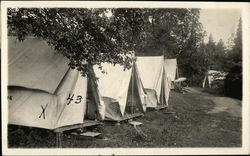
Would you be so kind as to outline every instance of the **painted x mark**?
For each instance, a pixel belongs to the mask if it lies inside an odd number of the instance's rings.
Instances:
[[[48,105],[47,103],[45,107],[42,106],[44,105],[41,105],[42,111],[39,117],[40,119],[43,114],[43,119],[45,119],[45,111]]]

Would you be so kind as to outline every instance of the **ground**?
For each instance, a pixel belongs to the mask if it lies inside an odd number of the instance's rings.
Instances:
[[[170,147],[241,147],[242,122],[241,115],[241,101],[232,98],[222,97],[209,93],[200,88],[187,88],[185,94],[179,93],[173,91],[170,93],[169,106],[168,110],[154,111],[147,111],[143,117],[134,120],[144,123],[136,128],[125,122],[124,122],[119,125],[105,122],[103,125],[95,128],[103,134],[99,138],[93,139],[78,137],[74,137],[68,134],[64,134],[61,138],[61,147],[89,147],[93,148],[100,147]],[[9,147],[56,147],[56,138],[54,134],[48,131],[29,129],[24,130],[9,130]]]

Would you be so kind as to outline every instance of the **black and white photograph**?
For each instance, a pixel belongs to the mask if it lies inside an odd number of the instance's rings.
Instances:
[[[1,5],[1,81],[2,133],[3,155],[31,154],[56,155],[92,154],[96,155],[143,154],[147,155],[164,154],[250,154],[249,139],[249,86],[249,67],[250,7],[249,3],[217,2],[209,3],[203,2],[141,2],[65,1],[43,1],[38,2],[26,1],[3,1]]]

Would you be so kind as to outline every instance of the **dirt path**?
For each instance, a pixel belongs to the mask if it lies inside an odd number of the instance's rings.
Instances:
[[[207,96],[208,99],[212,100],[215,105],[213,109],[212,110],[207,112],[208,113],[214,113],[227,112],[232,116],[237,117],[241,117],[242,110],[241,109],[241,101],[239,100],[227,97],[217,97],[208,93],[202,92],[203,91],[195,88],[187,87],[186,86],[185,90],[190,93],[198,94],[202,95]]]
[[[231,114],[231,116],[240,117],[241,117],[241,101],[239,100],[234,99],[226,97],[216,97],[212,99],[212,100],[216,105],[213,110],[212,110],[207,113],[216,113],[223,112],[221,111],[227,112]]]

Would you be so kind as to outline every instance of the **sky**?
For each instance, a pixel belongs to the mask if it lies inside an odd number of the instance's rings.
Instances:
[[[200,21],[203,25],[203,29],[207,32],[207,36],[205,38],[205,42],[209,41],[208,40],[209,35],[212,34],[214,41],[217,42],[221,39],[222,39],[225,45],[233,32],[234,34],[237,29],[240,17],[241,17],[241,10],[237,9],[201,9],[200,14]]]

